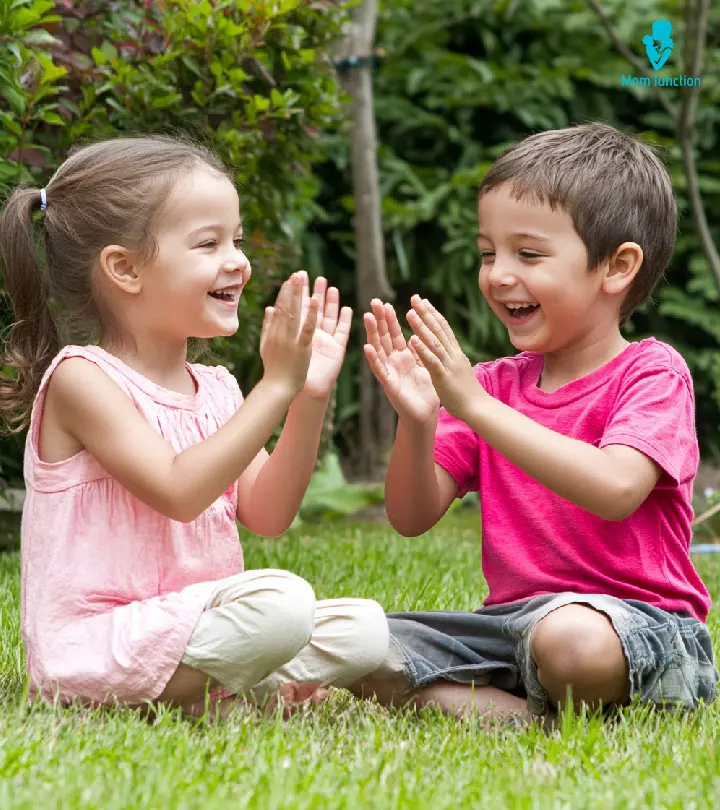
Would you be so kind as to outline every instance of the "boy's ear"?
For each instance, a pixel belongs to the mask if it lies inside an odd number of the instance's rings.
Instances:
[[[141,277],[135,255],[126,248],[118,245],[107,245],[101,252],[99,259],[100,268],[105,277],[114,287],[122,289],[125,293],[134,294],[140,293],[141,288]]]
[[[620,294],[627,290],[641,268],[644,256],[642,249],[636,242],[625,242],[618,247],[608,260],[608,264],[602,286],[604,291],[610,294]]]

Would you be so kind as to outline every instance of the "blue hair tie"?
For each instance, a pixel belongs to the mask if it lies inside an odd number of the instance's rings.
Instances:
[[[47,207],[47,202],[46,189],[42,188],[40,191],[41,204],[40,209],[43,212],[45,212]]]

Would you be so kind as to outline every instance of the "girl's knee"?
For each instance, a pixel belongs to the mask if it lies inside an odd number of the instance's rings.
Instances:
[[[364,599],[343,599],[322,603],[325,607],[325,617],[318,609],[318,625],[321,626],[327,622],[331,625],[327,630],[327,635],[332,637],[336,655],[343,663],[343,674],[336,685],[345,686],[368,674],[373,672],[383,665],[388,655],[389,635],[387,620],[383,609],[376,601]]]
[[[287,660],[295,656],[311,639],[314,627],[316,599],[312,586],[305,580],[287,571],[268,572],[266,583],[266,596],[262,604],[262,619],[263,631],[267,639],[287,647]]]

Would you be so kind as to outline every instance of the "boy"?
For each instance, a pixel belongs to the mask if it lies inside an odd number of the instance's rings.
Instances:
[[[648,298],[663,273],[674,249],[677,213],[668,173],[649,148],[607,125],[591,124],[533,135],[499,157],[479,187],[479,287],[492,310],[504,323],[518,355],[471,367],[443,316],[416,295],[407,318],[414,334],[406,345],[392,306],[374,300],[365,320],[368,337],[365,354],[399,416],[398,430],[386,481],[386,508],[393,527],[407,537],[430,530],[457,497],[475,489],[481,498],[483,569],[490,593],[480,611],[391,614],[391,646],[385,666],[354,686],[356,695],[376,695],[380,702],[435,703],[448,712],[462,714],[472,707],[495,716],[541,716],[571,697],[592,707],[624,704],[633,699],[689,707],[715,699],[718,676],[706,623],[710,598],[690,559],[692,485],[699,461],[691,377],[683,358],[670,346],[652,338],[629,344],[619,332],[634,310]]]

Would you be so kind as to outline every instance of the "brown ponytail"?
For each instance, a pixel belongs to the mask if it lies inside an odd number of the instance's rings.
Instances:
[[[13,193],[0,216],[0,262],[14,317],[3,351],[3,368],[0,374],[0,434],[20,433],[27,425],[30,406],[46,369],[60,347],[56,326],[49,308],[47,285],[38,256],[38,246],[32,213],[40,209],[41,195],[38,189],[20,188]]]

